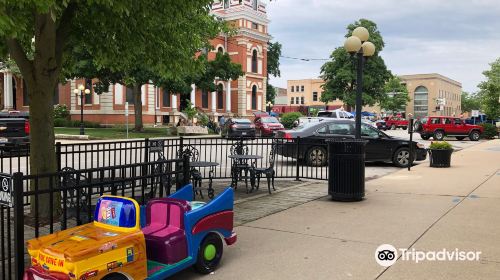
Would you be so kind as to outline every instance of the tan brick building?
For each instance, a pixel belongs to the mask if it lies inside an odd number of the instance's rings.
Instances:
[[[311,106],[324,107],[325,103],[320,101],[321,96],[323,92],[322,86],[325,82],[321,79],[304,79],[300,80],[287,80],[287,86],[288,106]],[[341,100],[336,100],[328,103],[328,105],[337,105],[342,106],[343,104]]]
[[[462,87],[461,83],[436,73],[426,74],[405,75],[399,76],[406,85],[411,100],[406,107],[406,113],[411,113],[416,117],[441,115],[446,116],[459,116],[461,113],[461,99]],[[438,108],[437,99],[444,99],[445,103],[442,108]]]

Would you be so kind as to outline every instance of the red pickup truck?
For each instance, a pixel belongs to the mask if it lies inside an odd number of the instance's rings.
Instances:
[[[386,127],[390,128],[390,129],[394,130],[397,128],[401,128],[405,130],[407,129],[409,121],[405,119],[400,117],[396,117],[392,116],[393,117],[388,117],[384,118],[384,119],[386,123]]]
[[[432,117],[425,117],[421,119],[415,123],[415,132],[419,132],[422,139],[427,140],[431,137],[439,141],[443,140],[445,136],[454,136],[458,140],[462,140],[468,137],[472,141],[478,141],[480,137],[484,130],[482,126],[466,124],[462,119],[458,118],[442,116],[434,116]]]

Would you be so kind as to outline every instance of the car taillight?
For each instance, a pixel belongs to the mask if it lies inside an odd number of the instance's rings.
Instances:
[[[289,133],[284,133],[283,138],[287,140],[293,140],[293,138],[291,134]]]
[[[28,120],[26,120],[25,123],[24,130],[26,134],[29,134],[30,132],[30,125]]]

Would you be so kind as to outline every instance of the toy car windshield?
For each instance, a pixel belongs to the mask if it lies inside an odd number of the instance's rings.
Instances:
[[[94,220],[99,223],[117,227],[132,228],[136,226],[136,209],[133,201],[127,199],[116,197],[111,197],[105,196],[98,200],[95,210]]]

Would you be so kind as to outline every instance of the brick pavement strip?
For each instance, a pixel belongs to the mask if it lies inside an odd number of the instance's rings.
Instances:
[[[266,193],[252,197],[238,200],[235,201],[234,209],[235,215],[235,227],[264,217],[308,202],[314,200],[321,198],[327,195],[327,182],[307,181],[306,182],[274,192],[270,195]]]

